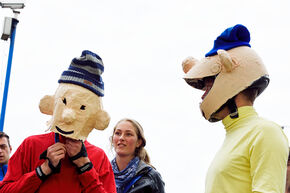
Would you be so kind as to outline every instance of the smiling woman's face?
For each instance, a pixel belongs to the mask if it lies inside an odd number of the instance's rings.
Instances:
[[[51,131],[55,132],[67,137],[75,139],[79,139],[84,140],[95,126],[96,116],[97,112],[101,110],[100,100],[98,96],[89,90],[77,85],[69,84],[60,84],[55,94],[55,100],[53,114],[51,122]]]
[[[121,121],[116,127],[116,128],[113,135],[113,145],[117,156],[121,157],[125,156],[134,157],[136,148],[140,147],[140,146],[142,142],[140,138],[139,140],[135,129],[131,122],[127,121]]]

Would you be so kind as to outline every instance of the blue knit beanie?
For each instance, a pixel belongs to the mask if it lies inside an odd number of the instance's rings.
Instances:
[[[101,74],[103,73],[104,69],[103,63],[101,58],[96,54],[90,51],[86,50],[84,50],[81,55],[81,57],[75,58],[72,61],[67,71],[64,71],[58,81],[60,83],[68,83],[75,84],[81,86],[90,90],[96,94],[101,97],[104,96],[104,84],[102,80]]]
[[[212,56],[217,54],[217,50],[221,49],[225,50],[229,50],[236,47],[242,46],[246,46],[251,47],[249,43],[250,41],[250,34],[247,28],[244,26],[240,24],[235,25],[235,26],[228,28],[219,36],[217,38],[214,42],[214,46],[213,47],[205,56],[205,57]]]

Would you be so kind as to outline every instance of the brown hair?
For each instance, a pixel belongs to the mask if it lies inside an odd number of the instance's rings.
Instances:
[[[112,139],[115,132],[116,128],[120,122],[127,121],[131,123],[135,129],[135,131],[137,135],[138,140],[141,139],[142,143],[139,147],[135,149],[135,156],[138,156],[140,159],[141,160],[150,165],[150,158],[147,152],[144,147],[145,147],[146,143],[146,140],[144,136],[144,131],[142,127],[136,120],[127,118],[122,118],[124,119],[119,120],[114,127],[113,132],[113,133],[110,139],[111,139],[111,146],[113,146],[113,141]]]
[[[9,148],[10,146],[11,148],[9,137],[5,132],[0,131],[0,138],[1,138],[5,137],[7,140]]]
[[[246,89],[241,92],[242,93],[249,99],[247,100],[250,100],[253,104],[258,94],[258,89],[254,88],[250,88],[250,87]]]

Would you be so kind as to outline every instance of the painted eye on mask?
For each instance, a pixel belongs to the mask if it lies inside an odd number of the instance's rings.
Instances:
[[[65,105],[67,104],[66,99],[67,98],[63,98],[63,100],[62,100]]]
[[[83,110],[85,110],[86,106],[85,105],[81,105],[80,109]]]

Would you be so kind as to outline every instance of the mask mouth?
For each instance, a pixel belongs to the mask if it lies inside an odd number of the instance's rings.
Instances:
[[[55,126],[58,132],[60,132],[62,134],[69,135],[74,133],[74,131],[64,131],[57,126]]]
[[[211,77],[206,77],[201,80],[198,81],[202,81],[203,88],[201,90],[205,91],[201,98],[203,101],[208,94],[213,86],[215,80],[215,76],[209,76]]]
[[[207,85],[201,90],[204,90],[205,91],[201,98],[203,101],[204,99],[207,95],[211,89],[213,85],[213,82],[211,85]]]
[[[186,79],[186,82],[191,86],[197,89],[205,91],[201,98],[203,101],[204,99],[207,95],[211,89],[214,83],[216,76],[208,76],[210,77],[206,77],[198,79]]]
[[[188,84],[193,87],[197,89],[198,89],[202,90],[204,87],[205,86],[204,83],[203,79],[185,79]]]

